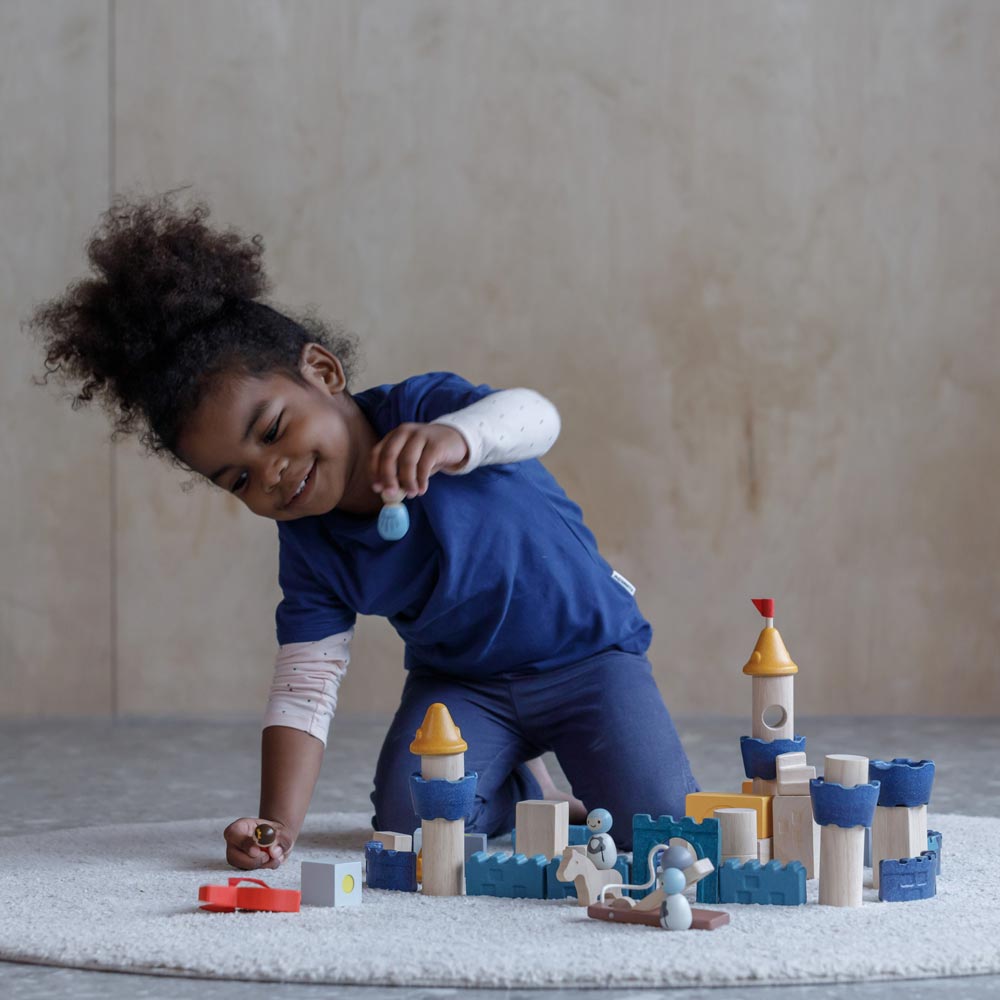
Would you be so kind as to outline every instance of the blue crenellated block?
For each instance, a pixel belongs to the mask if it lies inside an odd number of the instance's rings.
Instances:
[[[834,825],[846,828],[861,827],[870,827],[874,817],[874,811],[878,800],[879,784],[876,780],[863,785],[848,786],[826,781],[823,777],[810,780],[810,791],[815,821],[820,825]]]
[[[936,853],[936,875],[940,877],[941,871],[943,838],[941,833],[937,831],[928,831],[928,850]]]
[[[384,845],[377,841],[370,841],[365,843],[365,854],[367,877],[367,885],[371,888],[386,889],[409,892],[417,892],[416,867],[416,853],[383,849]]]
[[[556,873],[562,861],[562,856],[549,860],[545,871],[546,899],[577,898],[576,886],[571,882],[562,882],[557,879]],[[613,868],[622,875],[622,882],[626,884],[631,883],[631,866],[624,855],[619,855]],[[628,891],[624,891],[622,895],[629,895]]]
[[[742,865],[735,859],[729,859],[722,864],[719,874],[719,903],[728,903],[795,906],[806,904],[806,869],[799,861],[791,861],[786,865],[776,861],[771,861],[762,866],[758,860],[751,860]]]
[[[776,780],[776,759],[779,755],[791,752],[804,752],[806,747],[806,737],[796,736],[791,739],[779,739],[768,741],[748,736],[741,736],[740,744],[746,777],[750,779],[757,778],[771,781]]]
[[[548,861],[542,854],[529,858],[519,854],[512,855],[500,852],[489,855],[485,852],[477,852],[466,861],[466,895],[484,895],[507,898],[524,898],[545,899],[545,871]]]
[[[681,838],[690,843],[698,858],[709,858],[716,870],[698,882],[696,898],[698,902],[709,904],[718,903],[718,869],[720,865],[720,844],[719,821],[713,817],[698,822],[688,816],[678,821],[671,816],[660,816],[656,821],[648,814],[636,814],[633,818],[633,884],[641,884],[649,880],[648,853],[658,843],[668,844],[671,837]],[[636,898],[641,898],[653,890],[632,890],[631,895]]]
[[[897,860],[885,859],[880,862],[879,875],[879,899],[883,901],[912,901],[931,898],[936,895],[936,873],[937,859],[934,851],[925,851],[919,857]]]
[[[474,802],[478,775],[474,772],[467,772],[463,778],[452,781],[444,779],[423,779],[419,773],[414,773],[409,780],[414,813],[422,820],[442,819],[452,821],[464,819],[471,813]]]
[[[880,782],[878,805],[885,807],[911,807],[928,804],[935,774],[935,763],[930,760],[918,760],[907,758],[895,758],[891,761],[871,760],[869,764],[869,780]]]

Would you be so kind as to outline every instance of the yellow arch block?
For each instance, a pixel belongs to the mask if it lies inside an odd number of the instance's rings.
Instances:
[[[716,808],[753,808],[757,813],[757,839],[766,839],[772,837],[772,796],[741,793],[698,792],[687,794],[685,804],[686,815],[699,822],[712,817]]]

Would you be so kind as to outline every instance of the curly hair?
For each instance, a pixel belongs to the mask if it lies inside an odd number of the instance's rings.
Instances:
[[[319,342],[339,358],[349,379],[357,360],[356,338],[339,327],[331,328],[312,316],[294,318],[258,300],[271,288],[262,266],[263,238],[258,234],[249,238],[235,230],[219,231],[206,225],[211,210],[200,200],[184,210],[174,203],[175,191],[149,198],[117,197],[87,242],[87,256],[95,276],[72,283],[62,296],[40,305],[26,324],[42,341],[46,350],[43,382],[53,375],[65,383],[79,383],[73,398],[74,409],[98,397],[111,417],[115,435],[135,433],[150,452],[174,456],[180,432],[217,376],[233,373],[254,376],[279,371],[301,382],[299,363],[303,346]]]

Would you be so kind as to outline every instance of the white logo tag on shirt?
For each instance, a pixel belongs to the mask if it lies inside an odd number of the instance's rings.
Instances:
[[[613,571],[612,578],[626,590],[628,591],[630,595],[634,595],[636,591],[636,587],[621,574],[617,571]]]

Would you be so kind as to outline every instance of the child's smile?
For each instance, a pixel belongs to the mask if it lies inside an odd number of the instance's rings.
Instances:
[[[367,458],[378,437],[346,389],[342,370],[337,359],[317,345],[309,345],[304,355],[301,382],[281,373],[256,376],[233,374],[219,376],[198,406],[180,436],[178,454],[191,468],[242,500],[253,513],[279,521],[324,513],[336,507],[359,514],[376,514],[381,503],[371,489]]]

